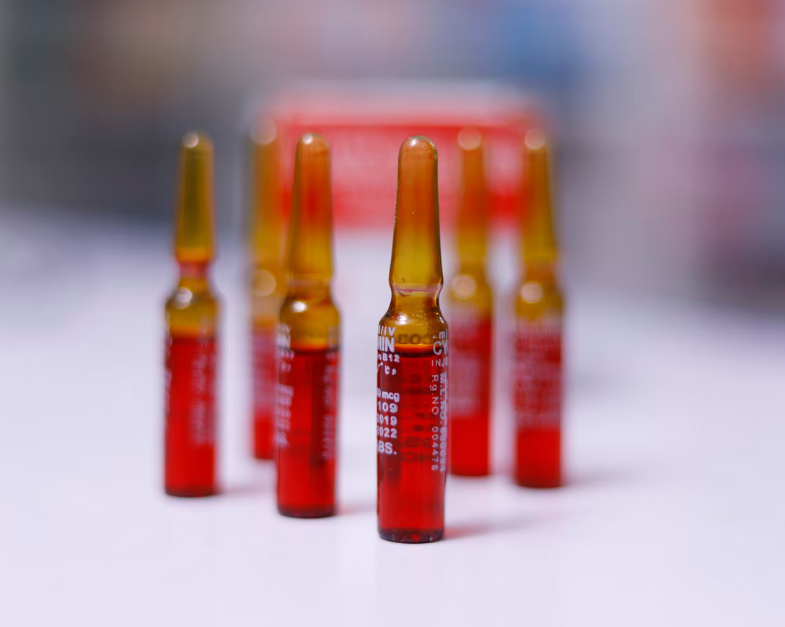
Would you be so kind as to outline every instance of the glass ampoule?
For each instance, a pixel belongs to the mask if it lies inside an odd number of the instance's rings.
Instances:
[[[399,152],[396,216],[389,281],[392,294],[390,305],[378,328],[377,399],[377,440],[378,524],[380,536],[386,540],[409,543],[433,542],[442,538],[444,531],[445,482],[447,474],[448,390],[447,362],[448,328],[439,306],[439,296],[443,282],[440,245],[437,181],[437,152],[432,143],[424,137],[411,137],[404,142]]]
[[[484,171],[484,144],[480,132],[467,128],[460,133],[458,140],[462,166],[455,239],[458,271],[448,284],[448,319],[450,327],[450,409],[449,462],[451,474],[466,476],[484,476],[490,473],[490,426],[491,404],[493,303],[492,291],[486,276],[486,253],[490,214]]]
[[[523,148],[524,166],[520,223],[521,249],[521,278],[515,293],[514,373],[515,452],[514,481],[523,486],[544,488],[560,486],[562,482],[561,436],[562,416],[562,325],[564,304],[557,272],[559,254],[553,220],[548,148],[544,134],[538,130],[531,130],[526,135]]]
[[[284,262],[284,247],[279,145],[277,128],[271,120],[253,129],[250,136],[251,152],[251,180],[250,233],[250,298],[252,321],[252,399],[253,403],[251,431],[252,453],[258,459],[274,459],[274,434],[278,379],[277,352],[277,328],[281,306],[287,289]]]
[[[280,513],[288,516],[310,518],[334,515],[336,507],[336,444],[338,415],[340,316],[331,294],[332,266],[332,222],[329,144],[318,134],[305,134],[299,142],[296,151],[288,261],[288,290],[281,309],[278,335],[279,369],[278,409],[276,424],[277,505]]]
[[[210,139],[203,134],[189,133],[182,140],[179,199],[176,218],[174,253],[180,273],[177,287],[165,306],[166,329],[165,490],[169,495],[193,497],[206,496],[217,493],[216,444],[217,431],[216,374],[218,343],[217,333],[219,305],[209,283],[208,269],[214,257],[213,151]]]

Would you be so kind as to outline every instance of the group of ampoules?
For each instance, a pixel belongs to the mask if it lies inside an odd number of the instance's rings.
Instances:
[[[376,400],[378,515],[379,535],[386,540],[414,543],[436,541],[443,536],[446,475],[482,476],[490,474],[493,300],[486,273],[489,210],[484,171],[484,141],[479,131],[461,131],[458,141],[462,166],[456,238],[458,269],[449,286],[449,329],[438,304],[442,283],[436,149],[426,137],[405,139],[399,153],[397,202],[390,273],[391,304],[379,323]],[[336,439],[339,417],[340,315],[332,297],[332,227],[330,147],[321,135],[307,133],[297,143],[288,247],[283,246],[279,156],[280,142],[272,125],[253,135],[254,195],[251,220],[253,349],[253,453],[259,459],[274,459],[277,472],[277,507],[282,515],[309,518],[329,516],[336,512]],[[208,267],[213,258],[212,146],[206,136],[192,133],[184,138],[181,155],[181,180],[174,249],[181,275],[176,289],[167,303],[165,467],[165,491],[174,496],[206,496],[216,493],[216,370],[218,303],[209,286]],[[528,487],[555,487],[561,484],[562,298],[556,273],[557,249],[552,220],[547,148],[541,131],[530,131],[523,140],[520,192],[521,272],[514,298],[515,327],[512,333],[515,481]]]

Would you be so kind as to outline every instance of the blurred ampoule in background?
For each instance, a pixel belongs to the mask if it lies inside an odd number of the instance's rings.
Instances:
[[[285,247],[282,190],[278,133],[275,123],[271,120],[264,120],[250,132],[250,184],[248,260],[251,315],[251,369],[252,391],[251,450],[256,459],[274,459],[274,427],[277,397],[278,372],[276,339],[279,314],[286,291],[286,273],[284,267],[284,253]]]

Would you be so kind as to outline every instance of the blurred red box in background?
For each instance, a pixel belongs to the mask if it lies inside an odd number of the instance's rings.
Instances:
[[[391,227],[394,220],[397,178],[397,158],[400,145],[410,135],[425,135],[435,144],[439,157],[439,196],[442,225],[451,225],[454,216],[459,174],[457,138],[461,129],[471,127],[482,132],[486,142],[486,167],[491,209],[496,219],[509,220],[514,214],[521,170],[521,140],[527,130],[542,121],[530,102],[521,92],[502,85],[483,83],[374,83],[368,84],[312,83],[292,86],[278,92],[263,113],[276,121],[281,139],[283,184],[287,211],[290,204],[295,148],[298,139],[307,132],[319,132],[331,143],[334,221],[337,227]]]

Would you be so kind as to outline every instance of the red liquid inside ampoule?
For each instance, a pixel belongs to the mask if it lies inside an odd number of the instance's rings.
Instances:
[[[253,385],[253,453],[257,459],[274,459],[274,441],[275,417],[277,402],[278,371],[277,360],[277,332],[274,328],[254,328],[252,349]]]
[[[277,491],[278,510],[283,515],[309,518],[329,516],[335,513],[336,426],[338,391],[338,350],[300,350],[282,349],[279,353],[279,383],[276,439]]]
[[[515,441],[515,479],[518,484],[529,487],[542,488],[558,487],[562,484],[561,457],[562,360],[562,326],[557,323],[536,324],[520,321],[515,334],[514,401],[516,432]]]
[[[447,356],[434,354],[433,346],[426,350],[395,346],[395,352],[378,351],[377,426],[378,511],[380,537],[391,541],[415,543],[436,541],[442,537],[444,528],[444,507],[447,466]]]
[[[166,347],[166,412],[165,435],[165,490],[167,494],[178,496],[207,496],[217,492],[216,477],[216,453],[215,440],[216,414],[215,391],[216,341],[214,337],[168,336]]]
[[[479,317],[469,314],[455,313],[450,319],[450,432],[449,437],[450,459],[450,472],[456,475],[469,476],[483,476],[490,473],[490,426],[492,321],[490,317]]]

